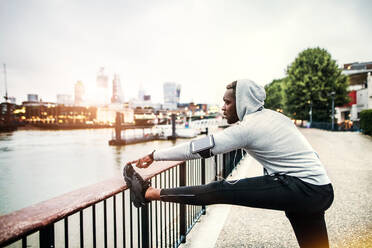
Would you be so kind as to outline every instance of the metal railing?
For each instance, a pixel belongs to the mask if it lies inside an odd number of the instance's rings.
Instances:
[[[114,178],[52,199],[0,217],[0,247],[124,247],[177,247],[182,243],[186,243],[186,237],[201,215],[205,214],[206,206],[195,206],[157,201],[150,202],[140,209],[133,208],[129,196],[129,191],[122,178]],[[243,156],[242,149],[204,159],[192,160],[185,162],[158,162],[149,168],[140,172],[145,179],[151,180],[152,187],[165,188],[205,184],[216,180],[220,177],[227,177]]]

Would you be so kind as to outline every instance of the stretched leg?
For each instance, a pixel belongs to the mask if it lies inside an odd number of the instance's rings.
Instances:
[[[307,211],[318,211],[323,210],[324,202],[327,197],[322,194],[315,194],[310,190],[311,198],[309,195],[308,188],[304,186],[302,181],[296,178],[284,176],[262,176],[242,179],[237,182],[232,182],[222,181],[214,182],[204,185],[173,188],[165,189],[157,189],[149,188],[145,195],[147,200],[158,200],[193,205],[230,204],[253,207],[297,212],[298,211],[306,212]]]
[[[237,182],[229,182],[223,181],[215,182],[205,185],[164,189],[157,189],[149,188],[145,196],[147,200],[158,200],[194,205],[226,204],[230,204],[269,209],[284,210],[291,223],[300,247],[304,248],[311,247],[319,248],[328,247],[328,239],[326,226],[324,218],[324,212],[331,204],[333,200],[333,190],[331,185],[318,186],[306,183],[297,178],[287,176],[279,175],[277,176],[267,176],[243,179]]]
[[[327,231],[326,225],[324,217],[324,212],[314,213],[310,214],[298,213],[292,213],[286,212],[286,215],[289,219],[294,231],[298,242],[301,248],[327,248],[329,247]]]

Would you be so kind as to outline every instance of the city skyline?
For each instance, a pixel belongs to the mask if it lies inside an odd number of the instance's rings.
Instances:
[[[36,93],[45,101],[56,101],[57,94],[73,94],[74,84],[82,80],[87,90],[96,85],[97,70],[101,67],[107,68],[108,81],[110,85],[114,74],[119,74],[123,93],[126,101],[136,97],[141,87],[150,95],[153,102],[163,102],[162,84],[166,82],[175,82],[182,85],[181,102],[200,102],[221,104],[226,84],[239,78],[249,78],[263,85],[269,83],[274,79],[284,77],[286,68],[303,49],[317,46],[327,49],[340,67],[345,63],[370,61],[372,57],[372,49],[368,46],[372,36],[368,25],[372,22],[372,18],[369,14],[372,9],[372,4],[368,1],[297,2],[287,1],[274,2],[242,1],[168,1],[146,2],[113,1],[109,4],[93,1],[88,4],[81,1],[64,2],[60,1],[30,1],[17,0],[0,2],[0,63],[7,63],[7,79],[9,96],[17,97],[17,104],[26,100],[27,94]],[[5,95],[3,71],[0,80],[0,95]]]

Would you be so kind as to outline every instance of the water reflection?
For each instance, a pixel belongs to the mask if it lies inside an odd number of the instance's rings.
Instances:
[[[168,141],[155,141],[119,147],[107,145],[111,137],[112,129],[93,129],[87,130],[44,131],[36,130],[27,131],[23,130],[10,133],[0,133],[0,214],[4,214],[77,189],[117,176],[121,176],[120,168],[122,164],[148,154],[154,150],[174,145],[186,140]]]
[[[10,140],[12,135],[13,135],[13,132],[7,132],[3,133],[0,133],[0,141],[6,140]]]
[[[122,154],[124,151],[125,147],[123,146],[115,146],[113,152],[114,150],[115,162],[116,166],[119,170],[122,164],[122,159],[121,161],[122,155]]]

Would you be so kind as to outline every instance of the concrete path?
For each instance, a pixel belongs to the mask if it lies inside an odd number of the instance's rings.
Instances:
[[[345,132],[331,132],[315,129],[300,129],[318,153],[329,174],[335,190],[335,199],[333,204],[326,214],[326,218],[331,247],[372,247],[372,138],[359,133]],[[181,247],[198,247],[298,247],[296,239],[289,222],[283,212],[235,206],[221,205],[207,206],[207,215],[202,217],[200,221],[187,237],[187,243]],[[262,175],[262,167],[250,157],[246,157],[241,163],[237,171],[233,173],[234,178]]]

